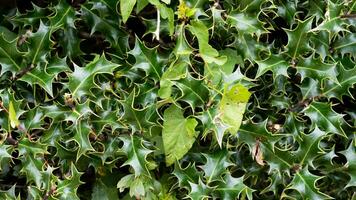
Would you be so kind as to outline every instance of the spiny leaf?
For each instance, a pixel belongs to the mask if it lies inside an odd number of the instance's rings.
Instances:
[[[310,173],[307,167],[304,167],[301,171],[297,172],[295,176],[287,189],[293,189],[297,191],[301,194],[302,198],[309,199],[332,199],[331,197],[325,194],[320,192],[315,186],[317,180],[321,178]]]
[[[321,129],[327,132],[328,133],[334,133],[338,134],[342,136],[346,136],[344,131],[341,126],[343,121],[342,115],[339,114],[334,111],[329,104],[318,102],[312,102],[304,111],[308,117],[312,120],[312,123],[317,125]]]
[[[341,16],[342,15],[341,12],[343,5],[342,3],[338,4],[333,2],[334,1],[327,1],[327,7],[326,9],[324,21],[319,25],[315,28],[310,31],[319,31],[324,30],[329,32],[331,36],[331,37],[341,31],[346,31],[348,30],[343,27],[344,24],[346,24]]]
[[[93,95],[90,90],[91,89],[93,85],[97,87],[99,87],[95,84],[94,79],[94,77],[98,74],[112,74],[115,68],[117,68],[119,65],[111,62],[106,59],[105,56],[96,56],[93,61],[89,63],[84,67],[74,66],[74,70],[69,77],[69,80],[68,87],[71,92],[72,97],[75,98],[79,98],[83,96],[84,95],[93,96]]]
[[[253,198],[252,193],[255,191],[243,183],[244,177],[242,177],[236,178],[231,175],[231,173],[227,172],[224,176],[224,181],[221,181],[215,191],[219,193],[224,200],[235,199],[243,197],[247,197],[247,199],[252,200]]]
[[[356,65],[352,66],[352,68],[350,69],[345,69],[345,67],[342,64],[338,65],[338,70],[339,74],[337,78],[339,83],[340,84],[337,84],[327,81],[324,88],[322,88],[322,94],[328,97],[328,98],[335,97],[341,100],[343,95],[348,95],[352,97],[352,95],[349,90],[356,82]]]
[[[78,143],[79,147],[77,155],[77,160],[88,151],[94,151],[94,149],[91,144],[89,138],[89,136],[91,132],[91,130],[87,123],[83,122],[81,119],[77,121],[75,125],[75,129],[74,131],[75,133],[73,139]]]
[[[227,21],[230,25],[236,28],[239,33],[239,34],[243,35],[244,34],[255,34],[259,37],[262,33],[266,33],[267,32],[263,26],[263,25],[258,19],[258,18],[246,15],[246,13],[230,13],[228,16]]]
[[[279,75],[283,75],[287,77],[288,77],[287,70],[289,66],[287,62],[285,61],[283,57],[279,56],[273,56],[261,61],[256,61],[256,62],[258,65],[258,70],[256,75],[256,79],[257,78],[264,74],[268,71],[272,71],[273,72],[273,76],[275,77]]]
[[[204,176],[206,179],[206,183],[208,184],[212,182],[217,180],[221,180],[221,176],[228,167],[233,165],[233,163],[229,160],[229,156],[227,151],[225,150],[222,150],[215,152],[212,154],[203,154],[206,159],[206,163],[200,167],[204,172]]]
[[[60,199],[68,199],[79,200],[79,198],[76,193],[79,186],[84,183],[80,180],[80,178],[83,173],[79,172],[78,171],[73,163],[72,165],[71,163],[70,171],[70,175],[65,176],[63,180],[59,180],[58,183],[57,191],[56,196]]]
[[[355,161],[356,155],[355,151],[354,141],[351,141],[351,142],[348,148],[344,151],[342,153],[346,158],[347,159],[347,163],[345,165],[346,169],[347,168],[350,178],[350,179],[345,188],[351,187],[356,185],[356,176],[355,178],[356,166]]]
[[[338,84],[337,74],[338,74],[337,70],[336,69],[336,63],[329,64],[323,62],[319,59],[314,59],[312,55],[307,58],[305,58],[297,63],[296,67],[297,71],[301,76],[301,81],[303,81],[303,79],[307,77],[311,77],[321,82],[325,79],[329,79],[333,81],[337,84]]]
[[[18,51],[17,47],[17,43],[16,39],[15,39],[11,41],[7,41],[4,34],[0,34],[0,63],[2,67],[1,68],[1,74],[2,76],[5,72],[10,71],[11,73],[15,73],[19,71],[19,70],[23,68],[22,63],[23,57],[25,53]]]
[[[313,19],[313,17],[309,17],[309,18],[303,21],[301,21],[297,20],[298,24],[296,28],[292,30],[289,30],[285,29],[286,32],[288,36],[288,43],[286,47],[287,52],[289,56],[293,59],[296,59],[299,55],[303,54],[308,51],[311,50],[308,39],[310,37],[310,33],[308,31],[310,30]]]
[[[313,162],[314,158],[324,152],[320,149],[320,142],[327,134],[319,129],[318,127],[314,127],[316,128],[310,133],[309,134],[301,133],[301,140],[298,141],[300,145],[297,151],[293,152],[297,157],[300,162],[299,164],[302,166],[305,164],[309,164],[308,165],[313,167],[312,160]]]
[[[127,156],[127,159],[123,165],[124,166],[128,165],[131,166],[134,171],[135,178],[136,177],[138,177],[142,175],[145,176],[150,176],[149,169],[152,169],[156,167],[155,163],[152,161],[147,160],[147,156],[153,152],[153,151],[145,147],[144,144],[148,142],[141,139],[136,136],[131,135],[130,137],[121,137],[120,140],[124,143],[122,149],[121,147],[121,151]]]
[[[28,58],[30,63],[34,65],[38,64],[40,62],[46,62],[46,57],[47,57],[52,45],[52,43],[50,39],[50,27],[49,27],[42,23],[42,21],[41,21],[38,29],[35,33],[31,33],[29,37],[29,41],[30,45],[28,51],[25,56]]]
[[[129,53],[133,55],[134,56],[136,60],[134,66],[133,64],[133,69],[141,69],[147,73],[145,74],[154,80],[154,81],[158,81],[161,78],[162,74],[162,65],[160,62],[160,58],[158,54],[157,53],[157,49],[155,48],[151,49],[146,47],[143,42],[136,38],[135,46]]]

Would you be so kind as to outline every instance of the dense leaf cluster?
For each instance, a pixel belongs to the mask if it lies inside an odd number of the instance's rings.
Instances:
[[[355,100],[356,66],[356,2],[351,0],[154,0],[63,0],[53,1],[38,0],[34,1],[3,1],[0,10],[0,199],[194,199],[350,199],[356,196],[356,161],[355,146],[356,104]]]

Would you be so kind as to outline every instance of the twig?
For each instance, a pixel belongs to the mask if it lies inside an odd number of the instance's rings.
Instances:
[[[340,18],[356,18],[356,14],[343,14],[345,15],[341,15]]]
[[[16,81],[17,80],[26,74],[30,71],[35,68],[35,65],[33,64],[28,65],[26,68],[25,68],[19,71],[15,76],[15,77],[12,78],[13,81]]]

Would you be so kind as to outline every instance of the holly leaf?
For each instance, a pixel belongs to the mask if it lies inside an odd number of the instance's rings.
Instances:
[[[75,15],[76,13],[73,7],[69,5],[66,1],[61,0],[55,7],[53,7],[54,11],[54,15],[50,17],[51,32],[56,32],[57,30],[60,38],[59,42],[61,46],[65,49],[65,54],[69,56],[70,57],[74,57],[82,54],[82,52],[80,48],[80,39],[76,37],[78,33],[77,33],[75,25],[76,17]]]
[[[299,55],[303,54],[306,52],[311,50],[309,43],[310,34],[309,31],[311,29],[311,25],[314,17],[310,17],[303,21],[297,20],[298,24],[296,28],[292,30],[284,29],[286,32],[288,36],[288,43],[286,47],[286,52],[292,59],[296,59]]]
[[[320,59],[316,59],[312,57],[314,56],[310,56],[308,57],[303,59],[298,62],[296,66],[297,71],[301,76],[301,81],[302,81],[307,77],[311,77],[321,82],[325,79],[329,79],[333,81],[338,84],[338,80],[337,77],[338,73],[336,69],[336,64],[338,63],[327,64],[329,63],[325,63]]]
[[[128,124],[128,127],[131,128],[132,132],[139,132],[143,133],[145,132],[149,132],[152,127],[155,124],[151,121],[156,121],[153,119],[156,119],[156,114],[155,110],[156,106],[154,104],[148,105],[148,106],[141,109],[140,109],[133,107],[136,105],[134,101],[136,96],[137,96],[135,88],[124,101],[120,101],[120,102],[123,107],[124,112],[120,118],[120,121],[125,124]]]
[[[11,187],[11,188],[6,191],[1,191],[0,189],[0,197],[5,199],[14,200],[19,200],[21,199],[19,194],[17,197],[15,193],[16,184],[12,186]]]
[[[51,74],[47,73],[46,69],[48,65],[40,65],[31,70],[31,72],[26,74],[22,76],[19,80],[23,81],[31,85],[37,84],[38,85],[44,89],[50,96],[53,96],[53,89],[52,85],[53,81],[57,74]]]
[[[273,72],[273,76],[274,78],[278,76],[278,75],[282,75],[288,77],[287,70],[289,66],[289,65],[284,59],[282,56],[278,56],[272,55],[270,57],[264,60],[258,61],[255,62],[258,64],[258,70],[255,78],[257,78],[264,74],[268,71],[272,71]]]
[[[79,172],[78,171],[74,164],[72,162],[70,169],[70,175],[65,176],[63,180],[59,180],[56,194],[57,198],[62,199],[68,199],[79,200],[79,198],[77,195],[77,190],[79,186],[83,184],[83,183],[80,179],[80,178],[83,173]]]
[[[340,63],[337,67],[339,74],[337,77],[338,81],[339,84],[336,84],[329,81],[327,82],[326,83],[324,88],[322,88],[322,94],[329,98],[334,97],[339,99],[342,100],[342,96],[345,95],[353,96],[349,90],[356,82],[356,65],[352,67],[354,68],[349,69],[345,69],[345,67],[341,64]]]
[[[136,39],[135,46],[129,53],[135,57],[135,64],[133,65],[133,69],[139,69],[143,70],[146,74],[148,76],[156,82],[156,81],[160,80],[163,72],[163,68],[161,63],[160,61],[161,59],[157,53],[157,49],[156,48],[152,48],[152,49],[146,47],[142,41],[137,38]]]
[[[20,52],[17,48],[17,42],[14,38],[11,42],[6,39],[4,34],[0,34],[0,52],[1,76],[6,72],[8,71],[12,73],[13,74],[17,72],[23,68],[23,57],[25,54],[24,52]]]
[[[320,148],[320,142],[327,134],[319,129],[318,127],[315,127],[313,131],[309,134],[301,133],[300,140],[298,140],[299,146],[298,150],[292,153],[296,155],[300,165],[302,168],[304,164],[314,167],[312,162],[317,156],[322,155],[319,153],[324,153]]]
[[[54,31],[60,28],[66,29],[64,28],[75,28],[74,21],[75,23],[75,12],[74,8],[69,5],[66,1],[60,0],[58,4],[57,5],[53,7],[54,13],[54,15],[50,17],[51,30]]]
[[[149,169],[153,169],[157,166],[156,165],[153,161],[148,160],[147,156],[153,152],[153,151],[145,147],[146,143],[148,146],[148,142],[144,141],[143,139],[136,136],[131,135],[130,137],[120,137],[120,139],[123,143],[123,147],[119,150],[127,156],[127,160],[125,162],[122,166],[127,166],[127,165],[131,166],[134,171],[135,178],[136,177],[138,177],[142,175],[150,177],[150,174]]]
[[[315,98],[313,97],[319,96],[321,95],[320,84],[321,83],[312,78],[307,77],[307,78],[304,79],[301,86],[300,87],[302,93],[303,99],[303,100],[310,99]]]
[[[83,20],[87,23],[90,28],[90,35],[92,35],[96,32],[99,32],[106,36],[105,39],[113,45],[117,44],[121,35],[122,37],[122,31],[123,30],[119,29],[118,17],[117,13],[112,11],[112,9],[116,10],[116,8],[109,6],[105,3],[100,2],[100,3],[94,1],[90,1],[85,3],[81,5],[80,13]]]
[[[343,37],[338,37],[334,43],[332,44],[333,50],[340,52],[341,52],[342,55],[349,53],[350,55],[355,57],[352,53],[356,51],[356,38],[355,34],[350,33]]]
[[[350,177],[350,179],[345,187],[346,188],[356,186],[356,175],[355,177],[356,171],[356,159],[354,141],[352,141],[347,149],[342,152],[341,153],[346,157],[347,161],[347,162],[344,167],[347,169],[348,174]]]
[[[187,187],[191,184],[188,183],[198,183],[198,181],[202,176],[202,172],[198,171],[198,170],[195,165],[195,163],[189,163],[186,167],[182,167],[181,164],[177,163],[178,164],[174,165],[174,170],[172,173],[178,180],[179,186],[182,187]]]
[[[320,129],[326,131],[326,133],[334,133],[346,137],[344,130],[342,129],[343,117],[342,115],[337,113],[332,109],[330,104],[319,102],[313,101],[309,106],[304,109],[305,114],[311,119],[312,124],[316,124]]]
[[[5,166],[9,164],[12,158],[11,153],[10,155],[12,147],[9,145],[1,145],[0,148],[0,171],[3,171]]]
[[[89,136],[91,132],[91,129],[89,125],[81,119],[77,120],[79,121],[76,121],[74,125],[75,125],[74,134],[73,140],[79,145],[76,158],[78,160],[81,156],[85,154],[89,151],[94,151],[94,148],[93,148],[89,139]]]
[[[212,154],[203,154],[207,162],[203,165],[199,166],[204,172],[204,176],[206,179],[206,183],[209,185],[211,182],[219,180],[221,181],[221,175],[225,172],[228,167],[233,165],[233,164],[229,159],[229,153],[225,150],[221,150],[217,151]]]
[[[41,20],[38,30],[34,33],[31,32],[29,35],[28,41],[30,45],[29,45],[27,53],[25,54],[26,58],[28,58],[31,64],[34,65],[38,64],[40,62],[47,62],[47,59],[46,59],[53,44],[50,39],[50,27],[45,25]]]
[[[37,142],[38,143],[33,142],[26,138],[23,138],[18,144],[18,150],[19,156],[27,157],[29,156],[33,156],[38,157],[43,156],[46,154],[48,154],[47,149],[48,145],[44,144]]]
[[[220,195],[221,199],[226,200],[233,199],[237,199],[243,197],[247,197],[247,199],[251,200],[253,199],[252,194],[255,190],[251,189],[251,188],[244,184],[244,177],[234,178],[229,171],[224,176],[223,181],[220,181],[218,187],[214,190]]]
[[[332,199],[331,197],[323,193],[321,193],[315,185],[316,181],[323,177],[321,177],[314,175],[310,173],[307,167],[304,167],[304,168],[296,173],[292,181],[286,189],[293,189],[299,192],[304,199]]]
[[[246,12],[232,12],[227,16],[227,20],[226,20],[229,25],[236,28],[240,35],[249,34],[249,35],[256,34],[258,38],[262,33],[267,33],[267,31],[263,26],[263,24],[259,21],[257,17],[247,15]]]
[[[16,10],[16,14],[12,15],[14,16],[9,17],[9,21],[16,27],[34,26],[36,24],[40,23],[40,21],[44,19],[50,14],[51,14],[47,8],[43,8],[31,2],[31,7],[33,8],[28,10],[24,13],[20,12],[20,10]]]
[[[343,4],[341,3],[338,4],[331,1],[327,1],[327,5],[325,15],[323,22],[313,29],[310,31],[321,31],[321,30],[329,32],[331,37],[342,31],[348,31],[347,29],[342,26],[346,23],[342,17],[342,12]]]
[[[181,79],[177,81],[174,81],[174,85],[178,87],[179,88],[181,92],[181,96],[179,96],[175,99],[184,101],[190,105],[193,109],[199,105],[201,106],[207,101],[208,97],[208,88],[204,85],[203,84],[203,80],[196,79],[194,78],[189,74],[188,73],[186,79]]]
[[[85,95],[89,96],[93,96],[93,95],[90,90],[94,87],[99,88],[100,88],[94,81],[95,76],[98,74],[113,74],[114,69],[118,67],[119,65],[111,62],[106,59],[105,56],[96,56],[93,61],[89,63],[84,67],[80,67],[75,65],[73,73],[70,74],[69,79],[68,87],[71,92],[72,97],[76,99],[81,97]]]
[[[187,195],[192,199],[202,199],[209,198],[209,196],[212,190],[212,188],[211,188],[206,185],[199,179],[198,184],[192,183],[190,181],[190,187],[191,189],[189,194]]]

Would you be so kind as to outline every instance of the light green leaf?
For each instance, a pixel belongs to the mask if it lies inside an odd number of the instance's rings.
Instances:
[[[192,146],[195,141],[196,135],[195,128],[198,123],[194,118],[184,118],[182,110],[175,105],[171,105],[164,113],[164,119],[162,136],[166,158],[166,162],[167,166],[173,164],[176,160],[180,160],[189,150]]]
[[[219,65],[223,65],[226,61],[228,59],[224,56],[219,56],[219,52],[215,49],[209,44],[209,33],[207,27],[201,21],[195,20],[196,21],[191,21],[191,25],[189,26],[188,27],[191,32],[197,37],[199,45],[199,51],[202,57],[206,63],[213,63],[213,62]]]
[[[120,0],[120,9],[122,16],[124,24],[128,19],[136,3],[136,0]]]
[[[12,101],[10,101],[9,106],[9,114],[10,124],[12,128],[13,128],[17,127],[20,123],[17,117],[15,109],[13,104]]]
[[[245,113],[246,106],[248,101],[251,94],[246,87],[238,83],[239,84],[234,85],[230,88],[226,86],[220,103],[219,106],[219,117],[223,123],[227,125],[229,127],[228,131],[233,134],[236,134],[242,122],[244,111]]]

